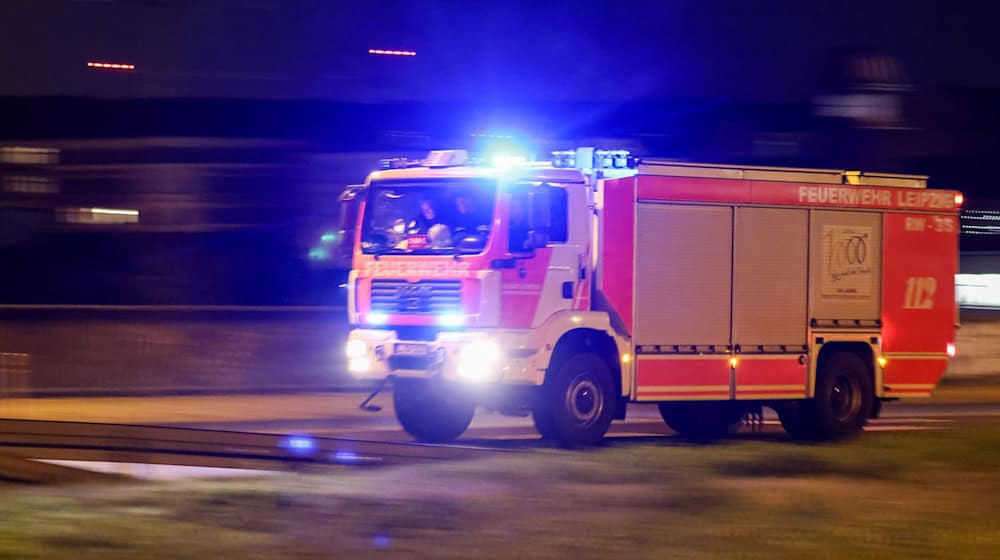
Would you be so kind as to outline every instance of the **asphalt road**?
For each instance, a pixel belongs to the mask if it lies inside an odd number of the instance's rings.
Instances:
[[[31,399],[0,399],[0,418],[172,426],[277,434],[295,434],[388,441],[413,441],[399,427],[392,412],[390,395],[380,395],[374,402],[386,408],[375,413],[359,410],[358,405],[365,395],[353,393],[308,394],[153,397]],[[891,403],[885,406],[882,417],[871,422],[868,429],[872,431],[897,431],[955,429],[981,422],[1000,419],[1000,405],[952,405]],[[506,447],[512,446],[539,445],[530,417],[509,417],[481,409],[460,443]],[[662,423],[655,405],[633,405],[629,407],[627,420],[613,423],[609,436],[617,440],[667,440],[673,433]],[[773,413],[765,411],[763,425],[744,426],[736,437],[778,439],[785,437]]]

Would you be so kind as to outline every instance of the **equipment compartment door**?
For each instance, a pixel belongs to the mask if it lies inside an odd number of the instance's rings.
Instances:
[[[732,207],[667,205],[640,203],[637,222],[636,292],[636,344],[641,345],[712,345],[724,347],[730,344],[730,301],[732,254]]]
[[[636,222],[635,326],[637,382],[635,397],[640,400],[694,399],[702,400],[729,399],[731,386],[730,350],[731,346],[732,226],[733,209],[729,207],[639,203]]]
[[[733,342],[739,353],[735,372],[736,398],[754,399],[767,398],[800,398],[805,396],[807,379],[806,359],[799,359],[806,354],[807,334],[807,292],[809,249],[808,242],[809,225],[808,209],[736,208],[734,229],[733,316]]]
[[[811,319],[816,319],[820,325],[831,324],[834,320],[844,324],[860,323],[873,325],[880,319],[881,299],[882,224],[880,213],[868,212],[812,210],[811,219],[811,253],[810,257],[811,285]]]

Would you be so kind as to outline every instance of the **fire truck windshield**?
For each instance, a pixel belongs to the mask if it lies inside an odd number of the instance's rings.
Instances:
[[[369,189],[362,226],[361,246],[365,254],[436,254],[479,253],[484,249],[489,237],[497,186],[496,181],[456,180],[439,180],[405,183],[375,183]]]

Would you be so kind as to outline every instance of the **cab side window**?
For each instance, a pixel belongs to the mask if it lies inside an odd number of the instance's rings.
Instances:
[[[526,246],[529,236],[528,210],[529,204],[529,195],[527,190],[520,190],[512,193],[510,207],[508,248],[511,253],[531,252]]]
[[[551,210],[551,225],[549,238],[551,243],[564,243],[568,241],[568,197],[566,189],[557,187],[553,187],[550,192]]]
[[[533,211],[531,207],[533,197],[532,192],[526,189],[512,192],[510,208],[508,248],[511,253],[530,252],[531,224],[529,214]],[[548,244],[559,243],[566,243],[568,239],[568,195],[565,189],[546,185],[544,192],[548,206],[548,215],[545,219],[549,226],[547,231],[539,231],[535,234],[543,234]],[[538,204],[537,198],[533,204]]]

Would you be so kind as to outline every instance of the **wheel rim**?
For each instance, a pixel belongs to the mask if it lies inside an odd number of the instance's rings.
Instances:
[[[840,422],[849,422],[853,420],[860,411],[862,404],[862,397],[860,383],[852,377],[844,375],[838,375],[834,380],[831,390],[830,407],[832,413],[835,419]]]
[[[604,405],[600,388],[590,377],[580,376],[571,383],[566,395],[566,407],[577,422],[584,425],[594,422],[601,414]]]

